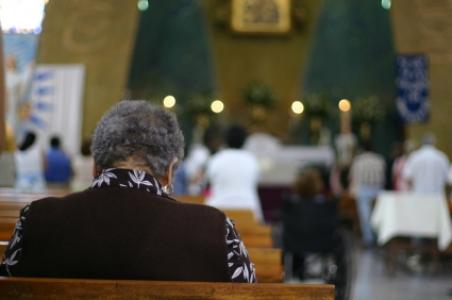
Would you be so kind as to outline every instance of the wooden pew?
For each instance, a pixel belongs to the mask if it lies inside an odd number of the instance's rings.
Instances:
[[[257,223],[259,222],[255,219],[254,214],[251,210],[245,209],[223,209],[222,211],[231,219],[235,221],[235,222],[244,221],[253,221]]]
[[[204,204],[204,196],[199,196],[181,195],[177,195],[179,196],[175,196],[175,199],[181,202],[187,203],[198,204]]]
[[[4,217],[0,217],[0,241],[9,241],[11,237],[17,221],[17,218]]]
[[[282,253],[281,249],[261,248],[247,248],[250,257],[256,268],[256,275],[259,283],[282,283],[284,276],[282,263],[281,261]]]
[[[334,286],[330,285],[273,284],[245,284],[223,283],[193,282],[161,281],[104,280],[32,278],[8,278],[2,277],[0,281],[0,299],[8,299],[12,300],[19,299],[41,300],[54,299],[77,300],[87,299],[98,300],[103,299],[107,300],[144,299],[150,300],[155,299],[175,300],[202,299],[228,300],[226,299],[248,300],[252,299],[261,300],[267,299],[282,300],[334,300]]]
[[[272,248],[273,246],[273,242],[271,236],[263,235],[253,235],[251,234],[247,235],[241,234],[241,239],[244,243],[246,247],[263,248]]]
[[[2,241],[0,241],[0,262],[2,258],[8,244],[8,242]]]

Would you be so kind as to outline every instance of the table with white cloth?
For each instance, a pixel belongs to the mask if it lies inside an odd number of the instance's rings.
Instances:
[[[445,197],[440,195],[423,195],[411,193],[382,192],[378,197],[371,218],[371,223],[377,234],[377,241],[379,245],[385,244],[393,238],[398,237],[413,237],[436,238],[438,243],[438,249],[442,251],[448,247],[452,240],[452,226],[448,206]]]

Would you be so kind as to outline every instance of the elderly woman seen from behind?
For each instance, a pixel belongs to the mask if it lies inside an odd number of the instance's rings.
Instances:
[[[180,203],[168,196],[174,171],[183,154],[184,139],[176,119],[172,113],[143,101],[122,101],[105,114],[98,124],[93,136],[92,145],[96,175],[90,189],[61,198],[47,198],[36,201],[24,208],[0,268],[0,275],[81,278],[153,279],[158,280],[217,281],[256,282],[255,271],[244,246],[229,219],[219,210],[206,206]]]

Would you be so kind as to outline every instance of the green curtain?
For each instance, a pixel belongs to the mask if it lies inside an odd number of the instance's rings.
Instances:
[[[377,96],[386,109],[387,114],[384,122],[380,122],[374,126],[374,132],[373,139],[380,152],[389,153],[392,141],[399,138],[401,126],[394,108],[395,82],[395,53],[392,36],[390,18],[390,12],[382,7],[380,0],[324,0],[324,5],[316,27],[315,35],[303,82],[301,82],[301,90],[303,96],[318,94],[322,95],[336,107],[338,99],[347,98],[353,101],[373,95]],[[337,120],[327,120],[333,131],[337,133]]]
[[[191,95],[197,93],[213,93],[216,89],[211,52],[201,4],[196,0],[173,0],[169,1],[159,0],[149,0],[149,8],[141,14],[134,53],[129,78],[129,88],[133,97],[158,97],[169,94],[177,95],[178,103],[182,103]]]

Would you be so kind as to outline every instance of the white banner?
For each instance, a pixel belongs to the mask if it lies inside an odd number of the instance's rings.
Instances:
[[[82,121],[82,106],[84,86],[85,70],[84,66],[80,64],[70,64],[66,65],[37,65],[32,83],[31,100],[32,98],[32,109],[29,120],[36,131],[39,135],[39,139],[42,149],[47,149],[49,146],[49,138],[53,135],[57,135],[61,138],[63,147],[69,154],[79,153]]]

